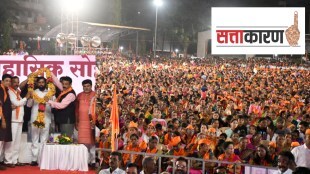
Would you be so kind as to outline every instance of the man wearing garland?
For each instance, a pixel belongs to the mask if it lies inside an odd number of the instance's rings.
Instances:
[[[75,104],[76,94],[71,85],[72,85],[72,80],[69,76],[61,77],[61,81],[58,80],[52,72],[53,83],[54,82],[55,86],[57,86],[56,93],[56,101],[48,100],[50,99],[46,98],[46,102],[54,109],[53,112],[55,116],[55,120],[56,124],[59,124],[61,134],[66,135],[71,138],[72,138],[74,128],[76,120],[75,113]]]
[[[4,147],[4,142],[8,142],[12,141],[11,121],[12,114],[12,110],[11,101],[8,95],[8,87],[10,87],[11,83],[11,75],[7,74],[3,74],[0,89],[0,135],[0,154],[2,154]],[[1,165],[0,166],[0,170],[4,170],[7,168]]]
[[[20,144],[22,132],[23,123],[24,119],[24,104],[25,106],[27,101],[31,96],[29,91],[23,99],[20,94],[20,90],[18,89],[19,85],[19,79],[17,76],[13,76],[15,77],[12,77],[12,81],[11,86],[10,86],[8,91],[9,97],[12,103],[12,124],[11,122],[12,128],[12,142],[9,142],[5,143],[5,150],[4,154],[5,158],[5,163],[7,167],[14,167],[15,165],[19,165],[21,164],[17,162],[19,155]]]
[[[31,130],[32,138],[31,136],[32,142],[32,159],[31,166],[36,166],[39,164],[37,163],[39,148],[39,140],[40,138],[40,143],[44,143],[47,142],[49,135],[49,131],[52,118],[54,116],[52,112],[51,113],[51,109],[50,105],[40,105],[41,101],[39,101],[33,97],[35,99],[29,99],[27,103],[27,107],[32,107],[31,114],[31,123],[35,122],[37,119],[39,112],[43,112],[44,110],[44,121],[45,125],[42,127],[38,127],[37,125],[33,124],[31,126]],[[46,80],[44,77],[37,77],[37,89],[33,91],[33,95],[35,96],[35,95],[41,98],[45,98],[48,92]]]

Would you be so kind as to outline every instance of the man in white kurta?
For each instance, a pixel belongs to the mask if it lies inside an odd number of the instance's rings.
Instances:
[[[295,158],[295,162],[298,167],[305,167],[310,168],[310,129],[307,129],[305,133],[305,140],[304,138],[305,144],[302,145],[294,148],[292,151],[293,154]]]
[[[19,88],[18,90],[19,84],[19,78],[15,76],[12,79],[11,87],[9,88],[8,93],[13,106],[12,107],[12,124],[11,122],[12,128],[12,142],[6,142],[5,145],[5,150],[4,154],[5,160],[4,159],[5,164],[9,167],[13,167],[17,164],[18,160],[21,140],[23,121],[24,113],[24,107],[22,107],[26,104],[28,97],[29,99],[30,95],[29,93],[23,98],[21,98]]]
[[[31,113],[31,117],[30,121],[31,125],[32,153],[32,160],[31,165],[34,166],[38,165],[37,160],[38,160],[38,156],[40,144],[48,142],[47,141],[49,136],[49,130],[51,122],[51,119],[53,116],[50,105],[47,104],[45,107],[44,117],[45,127],[43,128],[39,128],[35,127],[32,123],[37,119],[39,103],[38,103],[32,99],[29,99],[27,103],[27,107],[32,107]],[[35,92],[39,97],[44,98],[44,96],[49,92],[46,88],[46,79],[41,77],[37,77],[37,83],[38,89],[34,90],[34,94]],[[39,142],[40,139],[40,143]]]

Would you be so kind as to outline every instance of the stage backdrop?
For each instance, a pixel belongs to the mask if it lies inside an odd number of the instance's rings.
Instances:
[[[91,79],[93,83],[93,89],[95,85],[95,56],[91,55],[71,55],[67,56],[63,55],[59,56],[55,55],[51,56],[47,55],[45,56],[0,56],[0,70],[1,76],[6,73],[11,75],[20,77],[20,82],[26,79],[29,74],[36,71],[37,69],[45,67],[50,69],[58,78],[58,79],[62,76],[67,76],[71,77],[73,82],[72,85],[73,89],[78,93],[82,92],[83,88],[81,82],[86,79]]]

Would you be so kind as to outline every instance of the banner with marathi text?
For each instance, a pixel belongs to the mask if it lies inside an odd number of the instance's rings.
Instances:
[[[4,56],[0,56],[0,69],[1,77],[3,73],[4,74],[10,74],[13,76],[17,76],[20,78],[20,82],[24,81],[30,73],[34,72],[38,69],[45,67],[50,69],[58,78],[58,79],[63,76],[68,76],[72,78],[72,86],[76,93],[79,93],[83,91],[82,85],[82,81],[86,79],[91,79],[93,83],[93,90],[95,85],[95,55],[51,55],[53,56],[48,55],[32,56],[28,55],[24,56],[8,56],[2,55]]]

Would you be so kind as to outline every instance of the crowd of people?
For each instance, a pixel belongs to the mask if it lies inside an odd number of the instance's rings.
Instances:
[[[19,156],[21,148],[21,141],[22,129],[27,130],[28,127],[31,143],[31,166],[37,166],[39,150],[41,145],[48,142],[55,143],[50,137],[51,133],[57,133],[73,138],[74,129],[78,130],[77,142],[86,146],[89,151],[89,160],[90,166],[94,168],[96,163],[95,154],[95,127],[94,123],[95,115],[95,93],[93,89],[93,85],[91,79],[86,79],[82,82],[83,90],[80,94],[75,93],[72,84],[72,80],[69,76],[64,76],[59,79],[51,72],[45,68],[30,74],[26,80],[20,83],[19,77],[6,74],[2,75],[0,91],[0,118],[1,122],[0,129],[0,153],[3,159],[0,165],[0,170],[5,170],[9,168],[26,165],[19,161]],[[46,75],[44,77],[42,73]]]
[[[6,51],[2,52],[0,49],[0,55],[8,55],[12,56],[21,55],[29,55],[28,51],[20,49],[19,50],[15,49],[9,49],[9,50],[5,52]]]
[[[297,65],[288,61],[273,61],[261,59],[199,59],[195,60],[159,58],[151,61],[145,59],[129,60],[119,56],[108,59],[97,58],[98,73],[96,78],[97,110],[97,126],[101,129],[99,148],[110,149],[111,145],[111,124],[110,119],[113,89],[117,89],[119,111],[120,133],[118,137],[118,150],[137,152],[143,152],[147,154],[170,155],[177,157],[192,157],[207,160],[214,160],[241,163],[279,168],[279,173],[290,173],[301,170],[300,167],[310,168],[310,94],[310,76],[309,65]],[[143,173],[157,173],[158,168],[154,167],[148,170],[146,160],[151,157],[144,158],[140,155],[130,155],[125,153],[101,151],[100,155],[101,165],[98,173],[121,173],[134,168]],[[217,173],[216,166],[228,173],[240,173],[244,172],[244,167],[206,162],[204,167],[208,173]],[[172,158],[162,158],[160,171],[172,173],[172,171],[182,173],[182,167],[177,164],[174,170]],[[192,160],[188,169],[192,173],[202,173],[202,162]],[[152,166],[158,166],[158,158],[152,158],[154,162]]]

